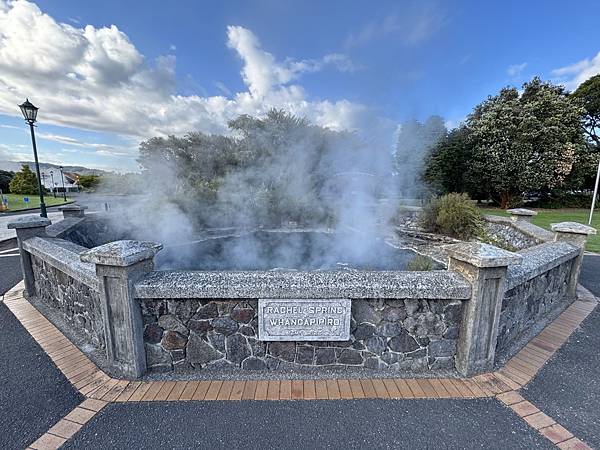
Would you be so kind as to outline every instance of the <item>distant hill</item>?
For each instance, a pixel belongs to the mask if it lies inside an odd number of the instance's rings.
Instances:
[[[64,165],[62,169],[66,172],[71,172],[83,175],[105,175],[113,172],[110,172],[98,169],[92,169],[82,166],[74,166]],[[20,170],[23,164],[28,164],[32,170],[35,170],[35,166],[34,162],[28,161],[21,161],[17,162],[13,161],[0,161],[0,170],[4,170],[16,172]],[[47,163],[40,163],[40,171],[46,171],[53,170],[58,171],[59,165]]]

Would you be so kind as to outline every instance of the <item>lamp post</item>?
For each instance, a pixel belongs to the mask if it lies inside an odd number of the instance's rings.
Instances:
[[[597,196],[600,182],[600,158],[599,158],[594,190],[593,193],[592,201],[588,223],[588,225],[591,225],[595,206]]]
[[[59,166],[59,171],[60,169],[62,183],[63,193],[63,198],[66,203],[66,192],[64,180],[63,167],[61,166]]]
[[[47,218],[46,206],[44,202],[44,198],[38,159],[37,152],[34,129],[34,124],[36,120],[37,114],[39,108],[35,107],[27,98],[26,101],[19,105],[21,111],[28,125],[29,123],[35,162],[40,202],[40,212],[41,217]]]
[[[56,198],[55,185],[53,177],[53,170],[49,170],[51,171],[49,172],[51,177],[52,189],[53,197]]]

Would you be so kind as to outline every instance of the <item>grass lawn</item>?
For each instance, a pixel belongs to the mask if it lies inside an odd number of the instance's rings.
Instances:
[[[555,223],[568,221],[577,222],[584,224],[588,224],[589,210],[579,209],[538,209],[534,208],[539,214],[533,217],[532,223],[543,228],[550,230],[550,224]],[[589,236],[586,249],[595,252],[600,252],[600,234]],[[503,209],[481,208],[485,214],[505,216],[510,216]],[[600,210],[596,210],[593,217],[592,226],[600,231]]]
[[[8,211],[15,211],[28,208],[35,208],[39,207],[39,197],[36,195],[27,195],[7,194],[3,194],[3,197],[8,199]],[[60,205],[65,203],[62,196],[57,194],[57,198],[54,198],[51,193],[50,195],[45,195],[44,199],[46,206]],[[26,197],[30,198],[29,199],[29,203],[27,204],[22,200]],[[67,196],[67,202],[72,201]]]

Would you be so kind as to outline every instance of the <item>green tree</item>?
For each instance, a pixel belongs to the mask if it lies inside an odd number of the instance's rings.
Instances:
[[[485,196],[477,184],[472,179],[471,163],[473,150],[468,127],[460,126],[447,133],[434,148],[431,156],[426,162],[424,179],[437,193],[464,192],[468,193],[474,198],[481,198]]]
[[[79,176],[78,182],[80,186],[86,189],[94,189],[100,184],[101,178],[100,176],[91,174],[93,175],[83,175]]]
[[[412,120],[402,123],[398,135],[395,154],[395,166],[398,177],[398,187],[402,196],[407,197],[417,197],[422,194],[421,181],[425,171],[424,161],[428,161],[437,143],[446,136],[447,132],[443,119],[438,116],[431,116],[423,123],[416,120]]]
[[[475,108],[466,121],[473,149],[472,170],[474,181],[498,200],[503,209],[518,201],[524,191],[548,191],[560,186],[571,171],[577,155],[586,144],[579,124],[583,109],[575,102],[570,101],[563,87],[544,82],[537,77],[523,85],[523,93],[519,94],[516,88],[503,88],[498,95],[489,98]]]
[[[590,78],[580,85],[573,94],[573,97],[581,102],[584,108],[583,122],[584,126],[584,130],[588,138],[594,143],[596,147],[600,146],[600,74]]]
[[[9,189],[9,184],[15,174],[13,173],[15,172],[0,170],[0,190],[5,193],[8,193]]]
[[[12,179],[9,184],[9,188],[11,193],[17,194],[28,195],[34,195],[39,193],[37,179],[36,174],[32,172],[27,164],[23,164],[21,171],[17,172]]]

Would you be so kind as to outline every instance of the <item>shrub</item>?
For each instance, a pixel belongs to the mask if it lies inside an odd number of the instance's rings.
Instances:
[[[482,227],[482,218],[479,210],[467,194],[450,193],[440,197],[432,199],[423,209],[420,217],[423,228],[427,231],[445,235],[459,239],[467,240],[479,234]]]
[[[406,269],[409,271],[429,271],[434,270],[434,264],[431,258],[427,257],[423,255],[417,254],[408,264]]]

